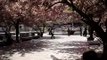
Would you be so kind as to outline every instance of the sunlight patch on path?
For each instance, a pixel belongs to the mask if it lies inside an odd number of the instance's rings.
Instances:
[[[55,37],[62,37],[58,39],[57,38],[48,40],[49,41],[58,42],[63,43],[63,42],[76,41],[82,41],[87,42],[87,38],[79,35],[73,35],[69,36],[65,35],[55,35]],[[43,37],[49,37],[51,35],[46,35]]]

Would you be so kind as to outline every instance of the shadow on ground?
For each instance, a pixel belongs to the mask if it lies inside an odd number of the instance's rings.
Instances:
[[[40,41],[34,42],[36,41],[30,40],[32,41],[26,41],[21,43],[17,43],[10,46],[8,46],[0,47],[0,60],[9,60],[9,58],[8,57],[13,55],[14,53],[18,52],[18,53],[22,55],[20,56],[24,56],[26,52],[27,53],[30,53],[34,51],[40,52],[44,50],[42,49],[48,47],[45,45],[49,43],[48,42]]]
[[[0,60],[10,60],[9,57],[11,57],[14,53],[19,52],[17,53],[22,55],[20,56],[24,56],[26,52],[27,53],[31,53],[35,51],[36,52],[40,52],[45,50],[42,48],[48,48],[48,45],[50,42],[44,40],[49,40],[52,38],[50,37],[42,37],[44,38],[30,40],[19,43],[15,43],[10,46],[6,46],[0,47]],[[58,39],[61,37],[56,37],[53,39]]]

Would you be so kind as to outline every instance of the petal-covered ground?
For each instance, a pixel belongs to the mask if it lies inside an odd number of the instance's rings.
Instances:
[[[0,48],[0,60],[75,60],[81,58],[83,52],[84,52],[91,49],[95,49],[96,51],[100,51],[102,50],[100,46],[96,45],[89,45],[89,43],[87,41],[86,37],[84,37],[77,35],[73,35],[69,36],[65,35],[55,35],[55,39],[51,39],[50,36],[51,35],[45,34],[43,38],[30,40],[31,41],[26,41],[19,44],[19,43],[14,44],[16,45],[8,46]]]

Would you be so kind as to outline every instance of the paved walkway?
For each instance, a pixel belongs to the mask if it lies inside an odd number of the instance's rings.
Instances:
[[[91,49],[98,49],[98,46],[91,46],[87,43],[86,38],[87,37],[83,37],[78,35],[73,35],[69,36],[65,35],[57,35],[56,34],[55,39],[50,39],[50,36],[47,34],[45,34],[43,38],[39,39],[34,39],[30,41],[23,42],[19,44],[14,45],[7,47],[2,48],[0,51],[0,60],[74,60],[80,58],[83,52],[88,50]]]

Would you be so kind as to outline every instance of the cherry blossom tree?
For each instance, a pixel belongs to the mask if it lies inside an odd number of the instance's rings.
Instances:
[[[107,22],[106,18],[105,20],[103,16],[104,15],[106,11],[106,7],[107,5],[104,3],[107,3],[107,1],[103,0],[92,0],[94,1],[88,0],[60,0],[56,2],[51,5],[50,7],[54,6],[55,4],[62,3],[67,5],[72,8],[73,11],[77,11],[75,12],[78,13],[81,17],[82,19],[81,20],[91,27],[94,31],[95,29],[95,31],[100,38],[102,39],[103,43],[103,48],[104,46],[103,52],[103,56],[104,60],[106,60],[107,50],[107,44],[106,46],[107,43],[106,38],[107,40],[106,35],[107,37],[107,31],[103,31],[105,30],[100,26],[100,23],[102,20],[105,21],[105,27],[106,25],[106,20]],[[98,20],[95,19],[96,17],[97,19]]]

